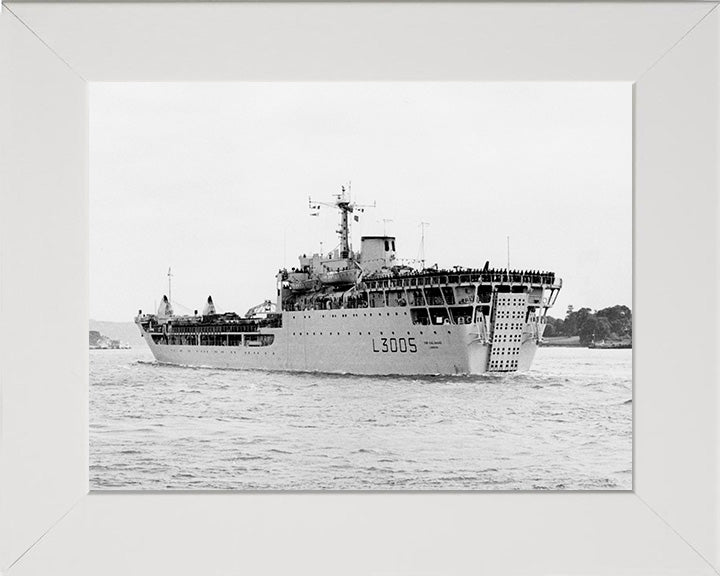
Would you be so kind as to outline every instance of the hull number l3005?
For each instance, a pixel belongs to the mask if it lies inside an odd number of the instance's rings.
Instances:
[[[382,337],[384,338],[379,338],[377,342],[375,338],[372,339],[373,352],[380,353],[417,353],[417,347],[414,337],[406,338],[393,338],[395,337],[388,338]]]

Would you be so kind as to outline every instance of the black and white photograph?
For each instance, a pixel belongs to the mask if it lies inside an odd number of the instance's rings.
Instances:
[[[433,491],[632,490],[632,87],[626,82],[477,82],[153,83],[93,82],[89,88],[89,280],[90,484],[92,490],[382,490]]]

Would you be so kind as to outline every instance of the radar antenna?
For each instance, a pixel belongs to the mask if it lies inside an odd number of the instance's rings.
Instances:
[[[340,258],[349,258],[350,250],[350,233],[349,214],[351,213],[364,213],[366,208],[375,208],[376,204],[374,201],[372,205],[364,205],[358,204],[352,201],[350,195],[351,183],[341,186],[341,192],[334,195],[335,199],[333,202],[327,202],[315,201],[309,196],[309,204],[310,214],[314,216],[319,214],[320,206],[325,206],[335,208],[340,212],[340,226],[337,231],[340,241]],[[359,221],[359,216],[356,214],[354,216],[355,221]]]

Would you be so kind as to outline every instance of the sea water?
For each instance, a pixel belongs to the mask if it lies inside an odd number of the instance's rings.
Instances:
[[[148,350],[140,347],[130,350],[90,350],[90,482],[93,489],[408,490],[632,490],[632,351],[576,348],[539,348],[531,372],[472,376],[381,377],[189,368],[157,364]]]

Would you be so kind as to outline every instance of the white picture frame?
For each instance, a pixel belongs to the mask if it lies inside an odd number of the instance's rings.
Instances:
[[[717,353],[720,342],[718,252],[720,13],[715,2],[607,3],[168,3],[14,2],[4,4],[0,20],[0,572],[13,576],[117,574],[361,574],[392,575],[501,574],[716,575],[720,570],[720,400]],[[634,84],[634,476],[632,492],[518,493],[88,493],[87,253],[88,185],[87,82],[132,81],[219,80],[517,80],[620,81]]]

